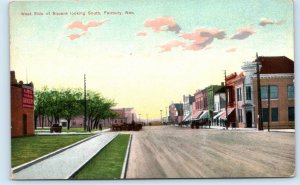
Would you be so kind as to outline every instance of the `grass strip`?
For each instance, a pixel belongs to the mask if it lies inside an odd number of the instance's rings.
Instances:
[[[14,167],[30,161],[57,150],[64,147],[72,144],[83,139],[91,136],[90,134],[88,135],[66,135],[56,136],[58,135],[52,136],[34,136],[24,137],[12,138],[11,141],[11,163],[12,167]]]
[[[74,179],[89,180],[104,179],[119,179],[122,171],[122,168],[125,157],[126,151],[130,136],[129,134],[119,134],[113,141],[104,148],[92,159],[71,178]]]

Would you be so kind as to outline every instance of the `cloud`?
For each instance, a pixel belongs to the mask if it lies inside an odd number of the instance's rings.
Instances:
[[[227,52],[234,52],[238,49],[236,48],[230,48],[225,51]]]
[[[152,28],[153,31],[157,32],[164,31],[168,31],[175,32],[177,35],[181,30],[181,28],[172,17],[158,17],[158,18],[147,20],[144,22],[144,26]]]
[[[173,49],[171,48],[180,47],[185,47],[186,45],[185,43],[177,40],[174,40],[170,41],[167,43],[163,45],[159,46],[162,50],[159,52],[165,52],[170,51]]]
[[[193,41],[191,45],[188,45],[183,49],[188,50],[193,50],[195,51],[203,49],[212,43],[214,40],[215,39],[221,40],[225,38],[226,36],[226,35],[225,31],[218,29],[199,28],[190,33],[185,33],[180,36],[181,37],[187,40]]]
[[[264,18],[262,18],[259,23],[260,26],[272,25],[276,24],[277,25],[281,25],[285,23],[285,21],[283,20],[279,21],[275,21],[270,19]]]
[[[250,28],[242,28],[238,30],[237,29],[237,33],[234,33],[236,34],[232,36],[231,39],[242,40],[243,40],[247,38],[251,35],[255,33],[254,29]]]
[[[73,34],[66,36],[71,40],[79,39],[81,36],[85,35],[86,32],[84,32],[80,34]]]
[[[110,20],[104,20],[102,21],[98,21],[100,22],[95,21],[91,21],[86,24],[84,24],[80,21],[75,21],[70,24],[69,24],[67,28],[70,29],[81,29],[83,31],[88,31],[89,28],[93,27],[97,27],[102,25],[106,22]]]
[[[137,35],[135,36],[147,36],[147,32],[139,32],[135,34]]]

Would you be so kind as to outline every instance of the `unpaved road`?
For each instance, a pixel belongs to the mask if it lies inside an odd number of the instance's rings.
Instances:
[[[242,131],[234,130],[200,129],[181,128],[172,126],[155,126],[151,127],[143,127],[143,131],[137,132],[133,132],[133,138],[130,153],[127,172],[127,178],[213,178],[236,177],[285,177],[294,175],[295,163],[295,133]]]

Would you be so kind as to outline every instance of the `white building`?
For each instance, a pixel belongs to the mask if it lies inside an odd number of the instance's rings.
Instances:
[[[222,122],[221,122],[219,118],[225,111],[226,104],[225,86],[224,87],[215,92],[214,97],[214,112],[218,112],[217,113],[213,118],[213,122],[212,125],[215,126],[224,126]]]
[[[244,62],[244,63],[241,68],[243,70],[244,74],[244,88],[243,92],[244,102],[244,113],[245,117],[244,118],[245,122],[245,126],[249,128],[251,127],[255,127],[254,115],[254,111],[253,88],[253,76],[255,75],[256,69],[256,63],[254,62]]]

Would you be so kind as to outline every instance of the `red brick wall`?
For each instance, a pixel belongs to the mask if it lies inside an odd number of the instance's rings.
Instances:
[[[11,85],[11,136],[13,137],[20,136],[24,136],[23,131],[23,114],[26,114],[27,116],[27,129],[26,127],[27,135],[26,133],[27,136],[32,135],[34,135],[34,111],[33,109],[23,108],[22,99],[22,87],[19,87]]]
[[[270,128],[294,128],[296,122],[292,121],[288,121],[288,107],[294,107],[294,99],[288,99],[287,90],[287,86],[293,84],[293,79],[291,78],[272,78],[270,79],[261,79],[261,86],[270,84],[271,85],[277,85],[278,87],[278,99],[274,100],[271,100],[270,105],[271,103],[271,108],[274,107],[278,107],[278,122],[270,122]],[[253,92],[254,98],[254,104],[257,105],[257,83],[255,78],[253,81],[253,88],[254,94]],[[266,100],[262,100],[262,108],[268,108],[268,104],[267,106],[268,101]],[[256,105],[255,108],[255,121],[256,125],[258,123],[257,114],[258,110]],[[268,122],[267,124],[267,122],[263,122],[264,127],[266,130]]]

